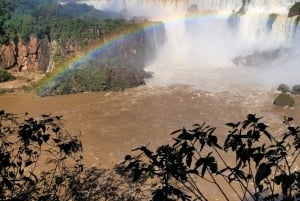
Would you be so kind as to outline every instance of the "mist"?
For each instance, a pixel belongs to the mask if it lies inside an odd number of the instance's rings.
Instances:
[[[254,1],[245,8],[246,14],[240,15],[236,13],[241,7],[241,1],[233,0],[228,3],[216,1],[203,1],[197,5],[198,11],[190,17],[186,17],[189,8],[193,5],[194,1],[184,1],[178,4],[172,3],[162,3],[158,1],[150,1],[146,2],[137,0],[127,1],[116,0],[106,1],[95,1],[83,1],[100,9],[126,13],[127,18],[142,16],[152,20],[159,20],[164,22],[167,36],[167,40],[163,47],[159,48],[156,58],[147,65],[146,70],[152,72],[154,77],[146,83],[153,85],[166,86],[176,84],[183,84],[206,90],[225,90],[229,87],[260,87],[275,88],[282,83],[290,85],[300,84],[298,76],[300,74],[299,37],[300,33],[296,34],[295,19],[286,17],[291,4],[280,1],[265,4]],[[271,22],[270,17],[271,13],[276,13],[276,19]],[[237,64],[233,61],[238,58],[241,62]]]

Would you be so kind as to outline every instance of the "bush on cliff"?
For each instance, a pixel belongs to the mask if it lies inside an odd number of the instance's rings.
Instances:
[[[4,69],[0,69],[0,83],[3,82],[11,81],[16,79],[13,75],[6,70]]]
[[[300,2],[295,2],[292,7],[291,7],[289,11],[288,16],[291,17],[298,15],[300,15]]]
[[[138,69],[131,68],[107,67],[101,67],[97,68],[93,67],[87,67],[85,68],[80,68],[66,72],[58,79],[50,81],[47,85],[43,86],[38,89],[38,94],[41,96],[58,95],[79,93],[86,92],[94,92],[111,90],[115,91],[138,86],[144,84],[144,79],[151,76],[150,74]]]

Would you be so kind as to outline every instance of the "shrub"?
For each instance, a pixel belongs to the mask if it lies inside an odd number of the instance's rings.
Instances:
[[[72,136],[62,127],[61,116],[42,115],[38,118],[26,118],[20,122],[16,115],[0,111],[0,200],[68,200],[72,194],[72,188],[69,187],[82,171],[83,167],[81,163],[82,158],[80,154],[82,149],[82,145],[78,136]],[[41,174],[37,174],[37,167],[42,165],[43,169]],[[42,163],[42,156],[47,156],[46,163]]]
[[[141,190],[135,190],[140,188],[140,184],[127,182],[118,176],[113,169],[109,170],[99,169],[94,167],[90,168],[85,168],[82,163],[82,144],[79,135],[73,136],[64,129],[61,116],[43,115],[37,118],[28,117],[27,113],[21,121],[16,115],[0,110],[0,201],[30,201],[34,200],[43,201],[81,201],[85,200],[92,201],[133,201],[142,200],[145,192]]]
[[[3,82],[5,82],[15,80],[15,77],[10,73],[6,70],[4,69],[0,69],[0,83]]]
[[[120,174],[132,178],[133,181],[145,180],[145,177],[154,181],[158,181],[158,185],[153,189],[152,200],[208,200],[207,196],[212,192],[206,192],[199,187],[200,183],[205,185],[205,182],[215,185],[225,200],[231,200],[230,196],[235,196],[234,200],[295,201],[300,199],[300,172],[297,167],[297,163],[300,153],[300,128],[290,125],[293,119],[285,117],[283,122],[288,128],[283,134],[276,137],[267,131],[267,125],[261,122],[261,118],[256,117],[256,115],[249,114],[246,120],[234,123],[226,123],[230,130],[224,142],[223,146],[220,145],[218,138],[215,134],[216,128],[202,124],[195,124],[193,128],[189,130],[185,128],[172,132],[174,143],[160,146],[154,151],[150,150],[147,146],[142,146],[133,150],[139,153],[133,156],[129,155],[125,156],[125,161],[120,164],[118,169]],[[232,157],[236,158],[232,161],[228,160],[228,154]],[[227,187],[232,190],[223,190]]]

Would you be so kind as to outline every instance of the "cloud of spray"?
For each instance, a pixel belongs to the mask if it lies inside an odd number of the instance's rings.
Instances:
[[[189,6],[192,5],[184,4],[180,5],[157,3],[159,1],[146,1],[133,0],[131,1],[113,0],[107,1],[103,0],[93,4],[98,8],[119,11],[127,11],[128,17],[137,16],[146,16],[151,19],[164,21],[167,33],[167,43],[160,49],[156,59],[146,68],[154,73],[154,78],[151,82],[154,84],[172,85],[170,84],[186,84],[193,85],[202,89],[214,90],[214,87],[241,86],[265,86],[276,88],[280,83],[297,84],[300,67],[300,59],[297,52],[300,50],[299,45],[295,45],[296,41],[291,39],[293,22],[292,19],[287,19],[287,6],[282,3],[278,3],[270,5],[262,5],[255,3],[249,6],[247,13],[241,17],[236,16],[234,23],[229,26],[229,17],[232,16],[233,9],[238,9],[236,1],[232,1],[234,3],[232,7],[224,5],[225,10],[221,8],[217,7],[217,12],[205,12],[199,3],[198,7],[200,11],[198,16],[194,16],[186,19],[185,15]],[[261,56],[261,64],[247,67],[243,66],[236,66],[233,62],[234,58],[240,56],[245,58],[249,55],[256,55],[257,52],[266,52],[274,50],[287,47],[289,55],[285,51],[277,58],[268,58],[265,62]],[[270,14],[279,9],[281,14],[277,16],[275,21],[270,20]],[[216,2],[214,1],[201,1],[204,2]],[[210,6],[205,4],[205,9]]]

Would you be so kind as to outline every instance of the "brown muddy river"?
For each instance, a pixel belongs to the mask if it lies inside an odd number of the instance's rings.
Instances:
[[[167,87],[159,87],[143,86],[133,89],[117,92],[111,92],[89,93],[41,98],[31,93],[22,93],[4,94],[0,96],[0,108],[12,113],[21,115],[28,111],[32,117],[36,117],[40,114],[48,114],[63,115],[65,120],[65,127],[75,134],[81,132],[83,136],[84,155],[85,161],[88,165],[92,165],[100,167],[110,167],[115,163],[123,159],[124,155],[128,153],[137,146],[150,143],[154,146],[167,142],[170,138],[169,134],[173,131],[183,126],[190,127],[195,123],[200,123],[205,122],[213,126],[216,126],[219,137],[226,136],[226,130],[225,123],[238,121],[244,119],[248,113],[255,113],[264,117],[266,125],[276,125],[270,128],[276,133],[284,115],[295,117],[295,121],[299,126],[300,120],[300,100],[296,96],[296,106],[293,108],[284,108],[272,105],[272,101],[275,95],[274,91],[254,90],[245,90],[239,93],[235,92],[218,92],[214,93],[210,92],[200,91],[187,86],[178,85]]]

